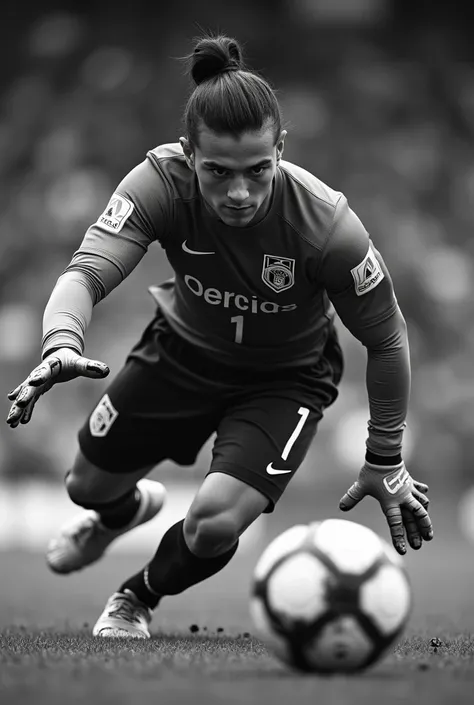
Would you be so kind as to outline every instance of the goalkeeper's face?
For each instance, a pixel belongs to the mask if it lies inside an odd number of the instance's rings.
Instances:
[[[181,137],[181,143],[189,166],[195,171],[201,193],[209,209],[225,224],[232,227],[244,227],[263,218],[270,202],[275,173],[282,153],[286,131],[282,132],[275,145],[274,131],[271,125],[266,125],[262,130],[245,132],[238,136],[216,133],[202,124],[199,133],[199,144],[191,146],[187,140]]]

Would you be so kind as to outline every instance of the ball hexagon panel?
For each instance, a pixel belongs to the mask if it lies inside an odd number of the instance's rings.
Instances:
[[[299,552],[289,556],[277,566],[270,576],[267,587],[267,598],[272,610],[284,620],[292,620],[310,623],[319,618],[327,608],[327,603],[325,598],[327,582],[329,578],[328,570],[314,555],[304,552]]]

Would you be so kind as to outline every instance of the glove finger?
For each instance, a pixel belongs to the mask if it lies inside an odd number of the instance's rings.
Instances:
[[[74,368],[78,375],[90,378],[104,378],[109,374],[110,370],[106,364],[97,360],[93,360],[80,356],[74,360]]]
[[[358,481],[355,481],[351,487],[347,491],[340,500],[339,505],[339,509],[343,511],[349,511],[355,506],[364,498],[366,493],[363,491]]]
[[[38,399],[37,395],[32,401],[29,406],[25,409],[22,417],[20,420],[21,425],[22,424],[27,424],[30,420],[32,416],[34,408]]]
[[[412,513],[417,524],[423,539],[429,542],[433,537],[433,529],[431,520],[427,511],[419,501],[415,497],[411,496],[404,504]]]
[[[20,392],[17,397],[15,403],[18,408],[25,409],[30,403],[33,399],[37,393],[37,388],[32,387],[28,385],[25,385]]]
[[[11,401],[14,401],[16,398],[22,387],[24,383],[21,383],[13,390],[7,394],[7,398]]]
[[[412,493],[416,500],[420,502],[427,511],[429,506],[430,502],[430,501],[425,495],[420,492],[413,491]]]
[[[429,486],[424,483],[414,480],[413,479],[413,484],[416,490],[422,493],[427,493],[429,490]]]
[[[25,387],[20,394],[18,399],[13,403],[8,414],[6,421],[12,428],[16,428],[21,423],[26,423],[30,420],[33,410],[33,408],[39,397],[53,386],[53,380],[49,380],[41,389],[35,389],[31,387]]]
[[[402,515],[400,506],[390,506],[383,509],[386,516],[392,538],[392,542],[397,552],[403,555],[406,553],[406,545]]]
[[[24,412],[24,410],[16,405],[15,402],[11,407],[11,408],[7,417],[6,422],[12,428],[16,428],[20,422]]]
[[[23,409],[18,406],[15,401],[11,406],[8,414],[6,420],[7,423],[13,427],[17,426],[17,423],[23,414]]]
[[[411,511],[402,506],[401,511],[403,522],[405,529],[408,542],[412,549],[417,550],[421,548],[422,544],[422,538],[416,522]]]

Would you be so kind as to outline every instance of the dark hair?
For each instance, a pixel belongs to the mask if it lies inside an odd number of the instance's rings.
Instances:
[[[191,143],[198,144],[199,130],[201,122],[216,133],[238,135],[248,131],[261,129],[268,121],[273,125],[275,144],[281,132],[281,115],[279,105],[273,90],[267,81],[254,72],[245,68],[240,45],[236,40],[223,35],[201,37],[196,41],[193,53],[187,57],[190,74],[196,85],[188,100],[183,117],[188,139]]]

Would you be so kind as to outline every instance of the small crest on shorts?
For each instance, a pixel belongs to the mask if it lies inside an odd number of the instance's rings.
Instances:
[[[115,420],[118,416],[118,412],[114,407],[107,393],[104,395],[90,416],[89,424],[91,435],[95,437],[105,437],[110,429]]]
[[[288,289],[294,285],[295,277],[295,259],[266,254],[265,253],[262,272],[262,279],[266,285],[270,287],[274,292],[279,293]]]
[[[116,233],[120,231],[124,225],[126,221],[133,211],[134,205],[130,200],[116,193],[114,193],[103,213],[99,217],[96,224],[110,232]]]
[[[367,254],[360,264],[350,270],[354,280],[356,295],[361,296],[376,287],[384,278],[384,274],[371,246],[370,245]]]

